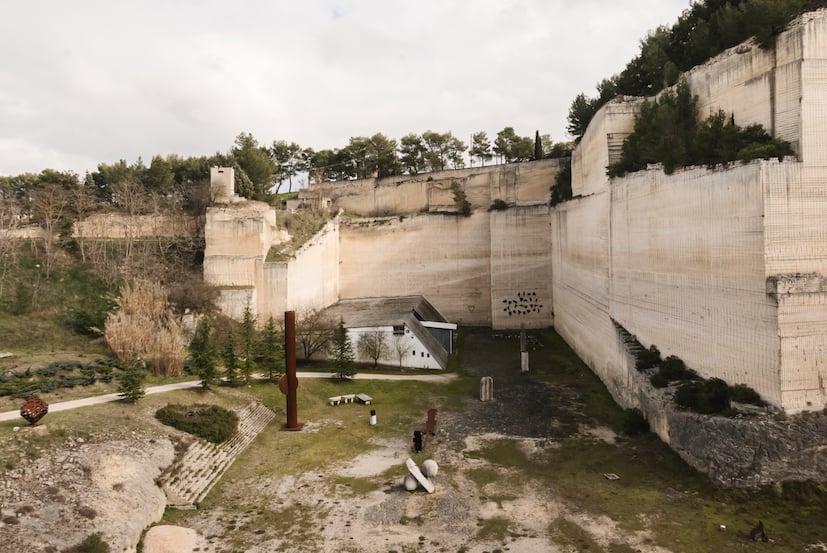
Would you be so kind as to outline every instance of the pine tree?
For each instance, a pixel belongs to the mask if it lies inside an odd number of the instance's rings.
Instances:
[[[355,374],[354,365],[354,355],[351,341],[344,326],[343,320],[341,318],[339,324],[334,332],[332,346],[332,353],[334,360],[334,364],[337,374],[340,379],[350,378]]]
[[[535,131],[534,152],[534,160],[538,160],[543,159],[543,150],[542,141],[538,130]]]
[[[243,363],[242,367],[243,377],[245,384],[249,384],[251,376],[256,367],[255,358],[254,360],[256,341],[256,320],[252,313],[249,301],[245,307],[241,328],[242,332]]]
[[[238,360],[235,351],[235,340],[231,331],[227,337],[222,355],[225,367],[225,377],[229,386],[237,386],[239,382],[240,378],[238,370]]]
[[[216,377],[216,362],[214,348],[210,341],[211,327],[209,320],[204,317],[198,324],[195,335],[190,345],[190,357],[193,371],[201,380],[201,387],[206,390],[214,381]]]
[[[261,333],[258,351],[258,357],[257,361],[260,367],[267,367],[268,381],[276,382],[281,373],[281,368],[284,362],[282,340],[275,322],[271,315]]]
[[[142,359],[138,358],[128,362],[123,374],[120,378],[118,389],[119,395],[123,400],[129,403],[135,403],[145,395],[145,391],[143,386],[146,375],[145,365]]]

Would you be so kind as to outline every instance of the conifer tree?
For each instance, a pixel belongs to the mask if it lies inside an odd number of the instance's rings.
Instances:
[[[235,351],[235,339],[233,334],[231,331],[227,337],[222,355],[225,367],[225,377],[229,386],[237,386],[240,379],[238,361]]]
[[[256,365],[254,357],[255,355],[256,337],[255,320],[249,302],[245,306],[241,328],[242,334],[243,363],[242,365],[243,379],[245,384],[249,384],[251,375],[255,369]]]
[[[343,320],[341,319],[334,332],[332,344],[332,354],[337,375],[341,379],[350,378],[355,374],[354,365],[354,355],[351,341],[344,326]]]
[[[214,349],[210,340],[211,328],[210,322],[207,318],[203,318],[198,324],[194,337],[190,345],[190,357],[193,371],[201,380],[201,386],[205,391],[213,383],[216,377],[216,362]]]
[[[543,147],[541,138],[538,130],[535,131],[534,152],[534,160],[539,160],[543,158]]]
[[[272,316],[268,320],[261,334],[258,351],[258,363],[260,367],[266,368],[268,380],[272,382],[276,382],[281,373],[280,369],[283,365],[283,349],[281,337],[276,324]]]
[[[123,400],[129,403],[135,403],[146,394],[143,386],[146,375],[145,365],[142,359],[137,358],[128,362],[123,374],[120,378],[118,389],[119,395]]]

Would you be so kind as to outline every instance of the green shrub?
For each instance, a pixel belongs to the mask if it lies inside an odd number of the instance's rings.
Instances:
[[[648,350],[642,348],[637,352],[636,361],[636,369],[639,371],[643,371],[658,365],[661,361],[659,349],[653,344],[649,348]]]
[[[773,140],[769,143],[752,143],[739,150],[737,154],[736,159],[740,161],[746,161],[756,159],[763,159],[778,158],[782,160],[785,157],[793,154],[790,144],[786,142],[777,140]]]
[[[733,116],[719,110],[701,122],[697,122],[697,97],[692,96],[685,81],[681,81],[674,91],[667,91],[653,101],[645,100],[636,119],[634,131],[623,144],[621,160],[608,167],[609,177],[616,177],[644,169],[650,164],[661,163],[665,173],[670,174],[677,168],[686,166],[726,164],[737,160],[744,161],[755,159],[783,158],[794,153],[791,146],[787,141],[773,139],[761,125],[750,125],[744,128],[736,124]]]
[[[674,398],[677,405],[698,413],[705,414],[721,413],[730,408],[730,399],[729,386],[721,379],[713,378],[705,381],[693,381],[682,384],[677,390]]]
[[[100,534],[95,533],[88,536],[79,544],[63,550],[63,553],[110,553],[111,550],[109,545],[101,539]]]
[[[670,355],[660,363],[658,372],[649,379],[654,387],[659,388],[668,386],[670,382],[684,380],[696,380],[698,377],[696,372],[686,368],[685,364],[681,359],[674,355]]]
[[[156,411],[156,418],[163,423],[177,429],[197,436],[213,443],[220,443],[225,441],[235,434],[239,420],[235,413],[215,405],[194,404],[190,405],[170,404]]]
[[[650,383],[656,388],[663,388],[668,386],[670,382],[660,371],[658,371],[650,377]]]
[[[624,409],[623,426],[623,433],[630,436],[649,432],[650,429],[649,424],[640,410],[636,408]]]
[[[501,199],[495,199],[489,209],[491,211],[499,211],[508,209],[508,203]]]
[[[452,191],[456,209],[458,214],[467,217],[471,215],[471,204],[468,200],[464,188],[456,181],[452,181],[451,188]]]
[[[738,384],[740,385],[731,386],[729,390],[731,400],[739,403],[750,404],[758,406],[765,406],[766,402],[761,397],[755,390],[743,384]]]
[[[554,206],[558,204],[572,199],[573,195],[572,186],[571,160],[569,159],[564,163],[556,177],[555,184],[551,190],[550,205]]]

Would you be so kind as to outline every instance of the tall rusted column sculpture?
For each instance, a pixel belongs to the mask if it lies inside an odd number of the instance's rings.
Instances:
[[[284,379],[285,381],[282,390],[286,395],[286,409],[287,419],[284,429],[296,431],[301,429],[302,425],[298,423],[297,408],[297,396],[298,380],[296,372],[296,336],[295,315],[295,311],[285,311],[285,348],[284,346],[286,369]]]

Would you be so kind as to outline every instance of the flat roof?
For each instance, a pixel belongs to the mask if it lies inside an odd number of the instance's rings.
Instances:
[[[336,320],[343,319],[346,327],[352,328],[401,325],[413,312],[418,320],[447,323],[445,318],[424,296],[418,295],[404,296],[369,298],[344,299],[324,310]]]

